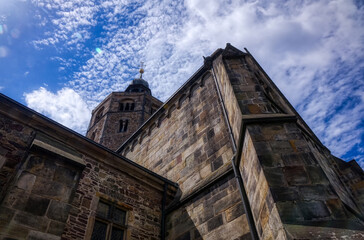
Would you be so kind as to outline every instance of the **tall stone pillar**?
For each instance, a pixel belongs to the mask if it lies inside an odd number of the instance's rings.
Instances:
[[[364,236],[363,214],[357,205],[352,193],[340,178],[337,170],[333,168],[334,158],[313,133],[250,54],[242,52],[228,44],[222,54],[213,61],[213,72],[223,99],[228,118],[237,148],[237,153],[236,165],[240,170],[258,234],[261,239],[304,239],[342,237],[360,238]]]

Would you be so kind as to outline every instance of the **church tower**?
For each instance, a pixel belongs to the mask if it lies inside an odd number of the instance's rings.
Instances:
[[[162,102],[152,96],[148,82],[143,79],[142,76],[144,72],[143,66],[141,66],[139,78],[134,79],[124,92],[113,92],[106,97],[92,112],[92,116],[86,136],[91,139],[113,150],[115,150],[126,140],[162,105]]]

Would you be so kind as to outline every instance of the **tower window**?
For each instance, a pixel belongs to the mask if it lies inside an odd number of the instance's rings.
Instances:
[[[93,230],[91,239],[96,240],[125,239],[126,225],[126,211],[125,211],[114,204],[110,204],[106,202],[100,201],[97,208],[96,217]]]
[[[135,103],[133,102],[123,102],[125,103],[120,103],[119,106],[120,111],[133,111],[135,107]]]
[[[128,125],[128,121],[127,119],[125,120],[120,120],[119,123],[119,132],[126,132],[127,130]]]
[[[95,119],[96,122],[97,120],[98,122],[99,118],[100,120],[103,115],[104,107],[102,107],[97,113]]]
[[[96,135],[96,131],[94,131],[91,136],[90,138],[91,140],[95,140]]]

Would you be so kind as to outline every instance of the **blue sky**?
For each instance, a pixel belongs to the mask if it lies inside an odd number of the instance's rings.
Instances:
[[[146,63],[144,78],[148,81],[155,96],[164,101],[203,64],[202,56],[208,56],[218,48],[222,48],[229,42],[240,49],[247,47],[321,140],[335,155],[347,160],[355,158],[364,169],[364,7],[362,1],[339,0],[303,1],[249,1],[197,0],[175,1],[149,0],[145,1],[110,0],[0,0],[0,92],[81,133],[86,131],[92,109],[111,91],[123,91],[132,79],[138,76],[138,67],[141,60]]]

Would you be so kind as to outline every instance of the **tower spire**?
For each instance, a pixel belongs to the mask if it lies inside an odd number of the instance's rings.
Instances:
[[[140,75],[140,79],[142,79],[142,75],[144,72],[143,65],[144,67],[144,63],[145,62],[141,61],[140,66],[140,70],[139,71]]]

